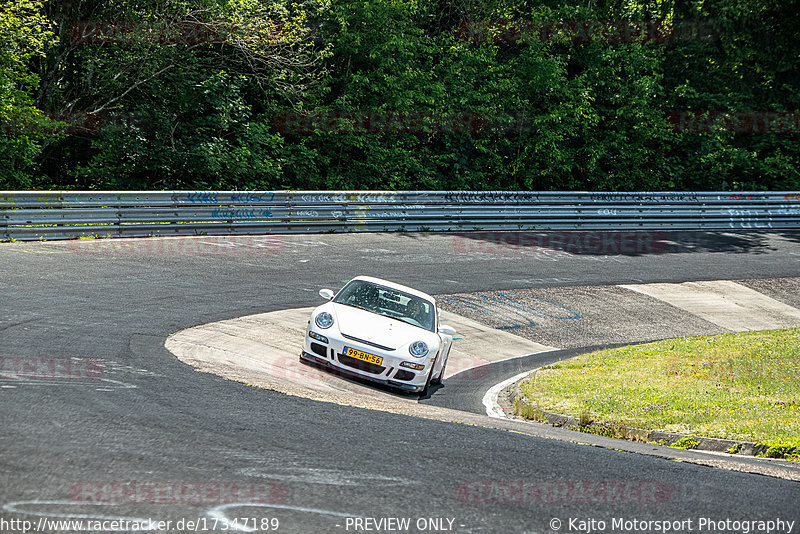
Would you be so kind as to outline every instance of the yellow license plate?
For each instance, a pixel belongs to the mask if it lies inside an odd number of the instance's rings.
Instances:
[[[348,347],[344,347],[344,355],[377,365],[382,365],[382,357],[381,357],[361,351]]]

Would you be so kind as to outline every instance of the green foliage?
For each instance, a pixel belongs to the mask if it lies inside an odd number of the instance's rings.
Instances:
[[[38,87],[40,78],[27,67],[32,58],[43,55],[45,48],[53,42],[53,34],[48,20],[40,14],[41,2],[33,0],[8,0],[0,2],[0,189],[23,189],[35,185],[31,169],[45,142],[58,135],[55,129],[59,124],[47,118],[34,104],[32,94]]]
[[[759,442],[756,447],[766,449],[761,453],[757,455],[761,457],[774,458],[784,458],[795,461],[800,460],[800,447],[781,442]]]
[[[681,438],[669,447],[680,449],[695,449],[699,446],[699,442],[696,436],[686,436]]]
[[[0,132],[0,186],[18,188],[41,186],[64,188],[190,188],[618,190],[800,189],[800,135],[797,116],[785,131],[736,132],[720,113],[787,113],[800,109],[800,34],[795,5],[777,0],[706,0],[700,3],[678,3],[673,0],[601,1],[572,6],[559,1],[486,0],[475,4],[445,0],[311,0],[263,2],[251,0],[61,2],[25,0],[0,4],[2,122],[19,126]],[[657,20],[677,29],[662,39],[640,39],[586,30],[607,20]],[[101,118],[90,128],[58,128],[49,117],[74,117],[82,113]],[[703,127],[674,123],[678,114],[691,113]],[[61,32],[57,43],[47,29],[57,26]]]

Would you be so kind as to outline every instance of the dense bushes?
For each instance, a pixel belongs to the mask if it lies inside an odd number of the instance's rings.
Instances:
[[[268,4],[251,0],[207,0],[190,2],[36,2],[2,4],[7,24],[0,29],[19,44],[0,49],[4,85],[2,117],[6,127],[0,135],[0,188],[163,189],[531,189],[549,190],[800,189],[800,130],[795,110],[800,109],[800,28],[797,4],[778,0],[707,0],[702,3],[600,1],[588,8],[548,1],[496,0],[479,4],[445,0],[313,0]],[[58,32],[58,43],[38,37],[49,20]]]

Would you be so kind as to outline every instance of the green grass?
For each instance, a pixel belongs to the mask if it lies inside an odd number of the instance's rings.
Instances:
[[[737,440],[767,443],[790,456],[800,455],[800,328],[783,330],[751,332],[676,339],[591,353],[540,370],[520,387],[523,395],[518,404],[519,413],[535,419],[542,410],[585,418],[614,427],[623,426]]]

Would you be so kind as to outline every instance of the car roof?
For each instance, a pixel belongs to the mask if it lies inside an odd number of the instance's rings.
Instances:
[[[435,299],[428,294],[410,287],[389,281],[373,277],[361,275],[354,278],[350,281],[357,280],[361,280],[370,282],[379,285],[405,292],[412,295],[425,299],[435,304]]]

